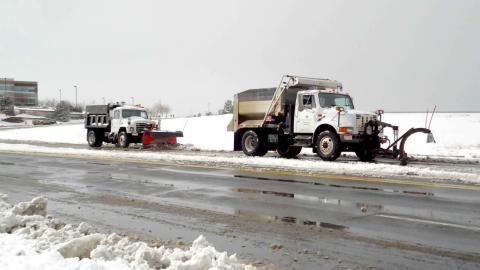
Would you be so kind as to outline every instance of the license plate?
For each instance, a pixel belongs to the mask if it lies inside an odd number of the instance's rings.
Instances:
[[[344,136],[344,140],[352,140],[353,139],[352,135],[347,134],[345,135]]]

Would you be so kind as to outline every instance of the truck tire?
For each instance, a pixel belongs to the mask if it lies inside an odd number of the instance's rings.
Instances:
[[[268,151],[267,147],[264,140],[256,132],[252,130],[248,130],[243,134],[242,139],[242,149],[245,155],[250,156],[264,156]]]
[[[366,162],[373,161],[375,158],[376,154],[374,150],[361,148],[362,149],[357,149],[355,152],[360,161]]]
[[[277,152],[281,157],[288,158],[293,158],[295,157],[301,152],[302,148],[303,147],[297,146],[280,146],[277,148]]]
[[[118,136],[117,145],[119,147],[126,148],[128,147],[130,143],[129,140],[128,135],[125,131],[121,131]]]
[[[317,138],[316,143],[317,150],[317,154],[322,160],[329,161],[333,161],[337,159],[340,155],[341,151],[340,141],[337,135],[331,131],[327,130],[320,133]]]
[[[93,131],[95,130],[89,130],[87,133],[87,141],[90,147],[101,147],[103,142],[103,140],[99,134],[100,133]]]

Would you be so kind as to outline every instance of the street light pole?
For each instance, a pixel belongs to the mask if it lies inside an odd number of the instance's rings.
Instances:
[[[77,90],[77,85],[74,85],[75,91],[75,108],[77,108],[78,102],[77,104],[78,98],[77,92],[78,88]]]
[[[135,97],[131,97],[132,101],[132,105],[135,105],[134,98]]]

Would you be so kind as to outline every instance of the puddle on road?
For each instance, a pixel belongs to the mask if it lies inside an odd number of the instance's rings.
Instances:
[[[370,204],[358,202],[353,202],[345,200],[336,199],[328,198],[323,198],[315,196],[308,195],[295,193],[289,193],[273,191],[261,190],[250,188],[233,188],[232,190],[236,192],[258,194],[275,196],[289,198],[306,201],[313,202],[317,202],[321,204],[333,205],[345,207],[358,208],[362,213],[366,213],[368,209],[369,210],[379,211],[383,210],[383,206],[381,205]]]
[[[86,164],[98,165],[105,166],[111,166],[111,164],[102,163],[98,162],[93,162],[87,161]]]
[[[344,188],[360,190],[365,190],[385,192],[392,193],[399,193],[415,195],[428,196],[435,196],[435,194],[430,192],[414,191],[394,189],[380,188],[375,187],[357,186],[347,185],[333,184],[323,183],[312,181],[306,181],[289,179],[273,178],[262,177],[242,175],[234,175],[235,178],[250,179],[270,181],[286,182],[293,183],[309,184],[321,186],[340,188]]]
[[[16,164],[15,163],[9,162],[0,162],[0,165],[8,165],[12,166]]]
[[[322,222],[317,220],[311,220],[290,216],[279,216],[263,214],[252,211],[246,210],[240,210],[236,209],[234,214],[239,216],[248,217],[254,218],[266,221],[277,222],[281,223],[294,224],[306,226],[311,226],[331,229],[338,230],[343,230],[348,229],[348,227],[341,225],[326,222]]]

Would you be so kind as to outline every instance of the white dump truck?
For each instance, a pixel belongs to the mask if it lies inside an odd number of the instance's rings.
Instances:
[[[395,157],[401,154],[397,147],[397,143],[402,139],[402,152],[404,141],[410,134],[406,134],[398,139],[398,127],[382,122],[380,115],[384,112],[380,110],[375,113],[357,110],[350,95],[344,92],[341,82],[331,80],[285,75],[277,88],[253,89],[241,92],[234,96],[234,107],[232,128],[234,132],[234,151],[242,151],[249,156],[264,156],[269,150],[277,151],[280,156],[290,158],[297,156],[303,147],[311,148],[321,159],[331,161],[336,160],[342,152],[355,152],[359,159],[363,161],[372,161],[378,153],[390,154]],[[387,149],[381,149],[381,143],[391,142],[382,134],[385,127],[393,128],[395,136],[394,141]],[[422,130],[413,132],[431,132]]]
[[[149,145],[161,143],[175,143],[177,137],[182,137],[183,133],[180,131],[171,132],[158,130],[158,122],[154,120],[149,119],[147,111],[142,106],[133,106],[117,103],[116,104],[100,105],[90,105],[86,106],[85,128],[87,129],[87,141],[90,147],[101,147],[103,142],[109,143],[113,143],[120,147],[126,148],[131,143],[141,143],[144,145]]]

